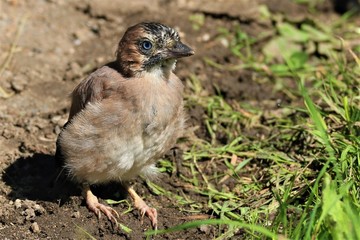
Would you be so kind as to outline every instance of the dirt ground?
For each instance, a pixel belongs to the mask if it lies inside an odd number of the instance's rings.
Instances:
[[[54,164],[55,142],[60,129],[67,119],[69,106],[69,94],[79,81],[95,69],[113,59],[118,41],[128,26],[143,21],[157,21],[176,28],[180,32],[182,39],[196,50],[196,56],[178,61],[176,73],[183,81],[192,74],[197,75],[209,93],[215,92],[215,84],[227,99],[256,102],[261,108],[265,102],[278,100],[291,101],[273,91],[273,85],[252,81],[253,73],[246,70],[227,72],[210,68],[203,60],[205,56],[217,62],[238,64],[239,60],[231,54],[225,43],[217,40],[218,28],[238,25],[251,36],[255,36],[265,31],[273,31],[271,22],[263,21],[258,18],[257,11],[258,4],[266,4],[271,11],[284,13],[292,19],[306,14],[306,9],[287,1],[236,0],[210,1],[184,0],[169,1],[165,0],[144,1],[78,0],[29,0],[25,1],[5,0],[0,2],[0,63],[5,63],[8,56],[12,58],[0,77],[0,85],[6,93],[0,91],[0,239],[87,239],[86,232],[97,239],[144,239],[143,232],[151,227],[147,218],[141,226],[138,211],[122,215],[121,222],[134,230],[128,234],[113,228],[105,217],[99,219],[87,210],[78,188],[72,184],[64,184],[60,186],[52,187],[51,182],[54,176]],[[159,215],[159,229],[167,228],[184,222],[191,217],[190,213],[181,212],[177,206],[165,197],[152,195],[142,180],[136,180],[133,184],[138,193],[146,199],[147,203],[157,208]],[[156,237],[158,239],[209,239],[213,237],[211,229],[194,229],[182,232],[180,237],[177,233]],[[96,187],[95,191],[101,199],[124,199],[119,186],[115,184]],[[189,125],[199,125],[200,129],[195,133],[200,137],[206,137],[201,130],[203,109],[199,108],[189,109]],[[156,183],[170,191],[177,191],[178,177],[162,174]],[[195,14],[203,14],[206,18],[204,24],[199,30],[195,29],[188,18]],[[335,15],[327,4],[323,9],[325,18]],[[127,209],[127,204],[119,204],[114,207],[120,213]],[[207,202],[198,195],[198,202]]]

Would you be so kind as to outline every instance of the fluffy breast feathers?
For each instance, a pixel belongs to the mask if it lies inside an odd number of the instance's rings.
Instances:
[[[183,84],[172,72],[167,80],[161,79],[155,74],[134,78],[125,79],[115,70],[107,65],[92,73],[89,77],[79,84],[72,94],[72,105],[69,118],[69,123],[60,135],[59,140],[65,159],[65,165],[71,175],[79,181],[86,181],[92,183],[98,183],[113,180],[126,181],[140,174],[150,175],[154,173],[154,162],[170,148],[181,135],[184,125],[184,117],[182,97]]]

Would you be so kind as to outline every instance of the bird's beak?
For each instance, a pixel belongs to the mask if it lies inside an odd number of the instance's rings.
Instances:
[[[193,49],[179,41],[171,48],[169,49],[165,52],[165,58],[169,59],[171,58],[175,58],[175,59],[179,58],[186,57],[193,55],[195,53]]]

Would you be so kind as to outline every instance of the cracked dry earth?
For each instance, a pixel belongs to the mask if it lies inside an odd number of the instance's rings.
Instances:
[[[69,105],[69,94],[79,81],[92,71],[114,58],[114,54],[118,41],[127,27],[142,21],[158,21],[175,28],[179,31],[184,42],[195,48],[197,54],[191,58],[181,60],[177,66],[176,74],[183,80],[194,74],[200,79],[209,93],[215,92],[214,83],[226,98],[244,101],[259,101],[265,98],[273,99],[277,98],[271,90],[272,86],[251,81],[253,73],[243,70],[236,72],[226,72],[208,67],[202,59],[208,57],[219,63],[232,63],[236,64],[238,60],[231,55],[226,45],[217,41],[218,27],[231,27],[235,24],[241,24],[242,28],[252,36],[264,31],[273,31],[270,22],[257,20],[257,4],[266,2],[269,6],[275,6],[269,1],[208,1],[184,0],[169,1],[163,0],[149,1],[101,0],[30,0],[24,1],[12,0],[0,1],[0,64],[0,85],[2,89],[0,103],[0,239],[88,239],[89,235],[97,239],[144,239],[144,231],[150,229],[150,221],[145,218],[142,225],[137,210],[121,216],[121,222],[133,230],[130,234],[113,228],[106,218],[97,219],[95,215],[87,210],[78,188],[72,184],[52,187],[51,182],[54,176],[54,155],[56,137],[67,118]],[[177,206],[164,196],[154,196],[146,187],[140,178],[133,183],[138,193],[146,199],[147,203],[159,210],[159,228],[164,229],[184,222],[191,218],[191,213],[181,212]],[[191,230],[156,237],[158,239],[212,239],[212,228]],[[102,199],[124,199],[120,187],[114,184],[96,187],[95,192]],[[175,192],[180,191],[176,184],[180,180],[175,176],[162,174],[156,183],[165,189]],[[276,1],[277,11],[286,11],[295,16],[303,14],[303,9],[292,5],[287,1]],[[189,109],[189,126],[201,126],[203,109]],[[193,29],[189,16],[196,13],[205,14],[205,24],[198,30]],[[120,213],[127,210],[127,204],[118,204],[114,208]],[[193,196],[200,202],[207,203],[201,196]],[[205,137],[200,127],[196,134],[200,137]]]

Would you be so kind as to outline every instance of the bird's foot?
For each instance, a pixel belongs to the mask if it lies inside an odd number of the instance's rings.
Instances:
[[[87,206],[89,210],[95,213],[98,217],[100,220],[101,214],[101,213],[105,214],[110,221],[117,227],[118,226],[118,222],[117,219],[119,218],[119,214],[112,208],[103,204],[99,203],[98,199],[91,191],[89,187],[88,189],[84,189],[84,193],[86,201]]]
[[[130,195],[134,201],[134,207],[140,211],[141,215],[141,224],[143,221],[144,214],[145,215],[150,219],[152,226],[156,231],[157,229],[157,210],[154,208],[149,207],[140,196],[138,196],[134,189],[130,188],[129,187],[128,191]]]

